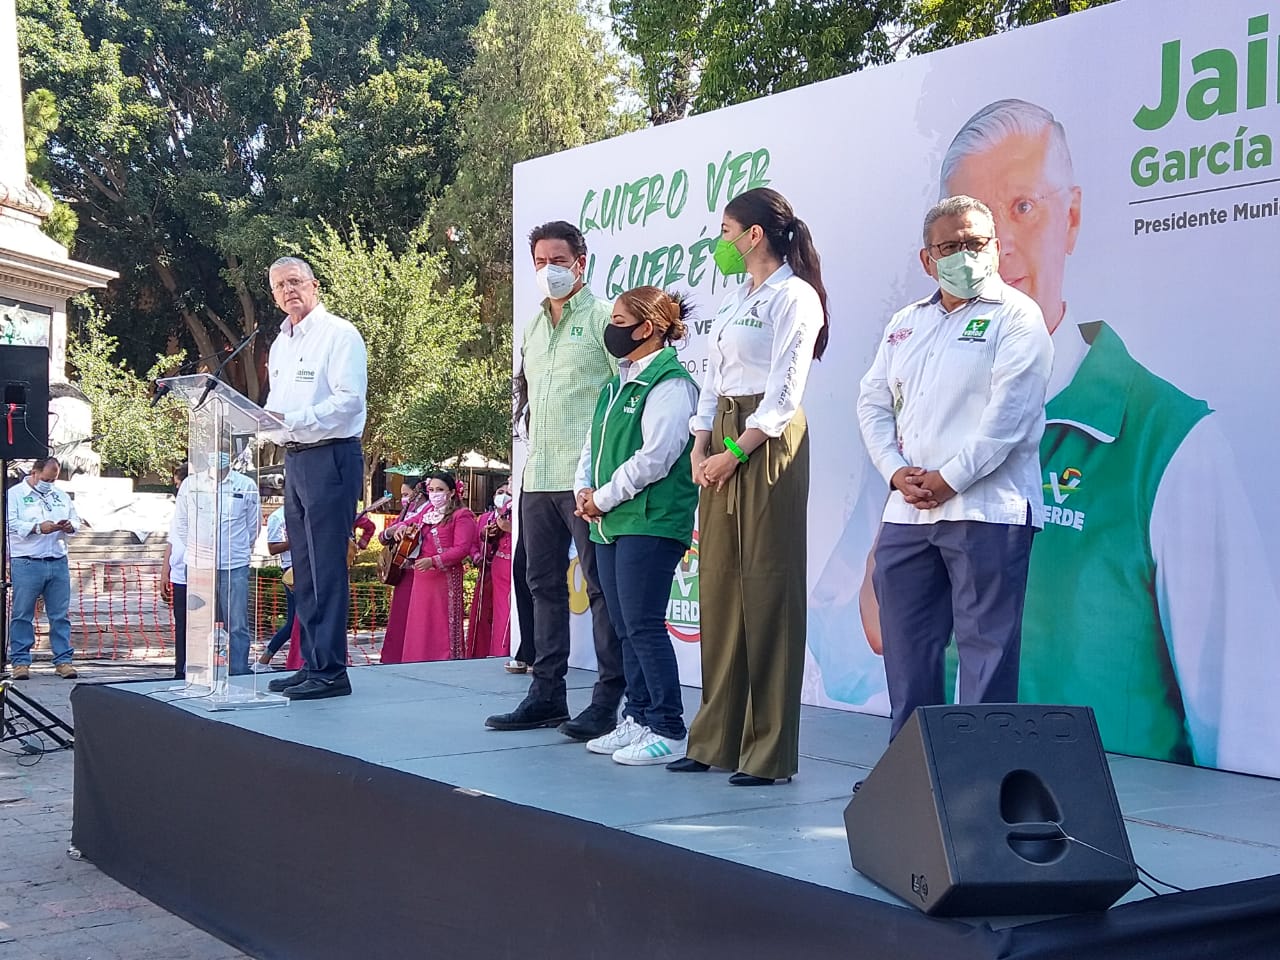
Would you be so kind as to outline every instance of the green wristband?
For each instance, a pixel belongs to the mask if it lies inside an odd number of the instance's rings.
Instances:
[[[723,442],[726,449],[730,452],[742,463],[747,463],[749,459],[748,455],[744,452],[736,442],[728,437],[725,437]]]

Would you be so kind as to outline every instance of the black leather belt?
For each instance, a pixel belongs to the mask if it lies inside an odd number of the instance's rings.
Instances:
[[[43,562],[52,562],[64,559],[63,557],[54,556],[42,557],[21,556],[17,556],[12,559],[19,559]]]
[[[346,438],[336,438],[307,443],[289,442],[285,443],[284,447],[286,451],[292,453],[344,443],[355,442],[359,441],[359,437],[350,437]]]

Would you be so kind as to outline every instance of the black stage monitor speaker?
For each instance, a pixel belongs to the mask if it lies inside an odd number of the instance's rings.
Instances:
[[[0,346],[0,460],[21,460],[41,458],[48,455],[49,351],[46,346]]]
[[[1136,870],[1092,709],[1086,707],[1010,704],[923,707],[914,712],[844,811],[853,868],[926,913],[941,916],[992,916],[1067,913],[1107,909],[1138,881]]]

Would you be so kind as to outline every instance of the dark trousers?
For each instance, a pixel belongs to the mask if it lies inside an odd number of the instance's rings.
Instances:
[[[642,535],[619,536],[612,544],[596,544],[596,557],[599,577],[615,633],[620,639],[626,683],[626,702],[623,713],[660,736],[679,740],[686,736],[677,660],[665,619],[674,572],[686,550],[685,545],[671,538]]]
[[[883,524],[875,547],[873,583],[879,605],[885,669],[892,713],[891,738],[896,735],[918,706],[946,703],[944,654],[954,632],[959,663],[958,703],[1003,703],[1017,700],[1021,631],[1033,527],[970,521],[944,521],[931,524]]]
[[[363,460],[359,440],[353,439],[285,454],[285,520],[293,558],[296,616],[301,624],[301,651],[307,673],[329,681],[345,674],[347,663],[347,626],[350,597],[347,549],[363,479]]]
[[[575,543],[589,598],[599,678],[593,691],[592,704],[616,711],[625,687],[620,645],[610,622],[608,608],[597,575],[595,546],[590,540],[586,522],[574,515],[574,496],[570,491],[521,493],[522,540],[526,542],[527,562],[526,579],[533,601],[534,663],[530,697],[563,704],[566,696],[566,677],[570,652],[568,576],[570,540]]]
[[[185,671],[187,647],[187,584],[172,582],[172,606],[174,622],[175,679],[185,679]]]
[[[266,648],[264,655],[270,660],[288,641],[292,632],[296,614],[296,607],[293,590],[282,584],[286,603],[286,616],[282,625],[273,636]]]
[[[528,665],[535,661],[533,599],[527,581],[527,554],[522,531],[515,547],[512,565],[512,581],[515,595],[516,611],[520,637],[520,646],[513,656],[516,661]]]

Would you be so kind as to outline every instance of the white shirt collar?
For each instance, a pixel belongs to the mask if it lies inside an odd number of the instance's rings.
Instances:
[[[1084,339],[1077,324],[1072,320],[1069,308],[1064,308],[1063,317],[1051,336],[1054,349],[1053,364],[1046,391],[1046,403],[1063,391],[1073,380],[1088,353],[1089,345]]]
[[[638,377],[661,353],[660,349],[636,361],[632,362],[624,359],[619,361],[619,368],[620,382],[624,384]]]
[[[283,319],[280,330],[287,335],[291,336],[295,334],[304,335],[314,324],[310,322],[313,318],[317,318],[326,312],[323,303],[319,303],[295,325],[287,314]]]

